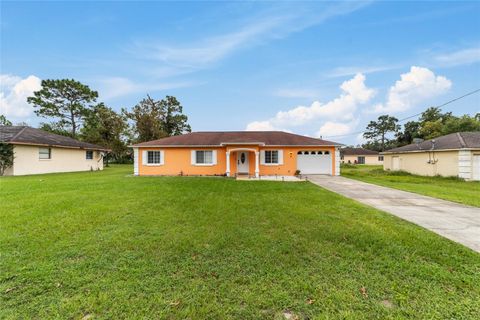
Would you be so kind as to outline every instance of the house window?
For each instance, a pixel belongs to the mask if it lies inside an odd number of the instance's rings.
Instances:
[[[161,162],[161,152],[159,151],[147,151],[147,164],[160,164]]]
[[[278,164],[279,162],[278,154],[278,150],[269,150],[265,151],[265,163],[268,164]]]
[[[213,164],[213,151],[209,150],[198,150],[200,151],[196,151],[196,159],[195,163],[198,164]]]
[[[39,159],[51,159],[51,148],[39,148]]]
[[[86,153],[86,159],[88,160],[92,160],[93,158],[93,151],[91,150],[87,150]]]
[[[378,161],[384,161],[384,156],[378,156]]]
[[[365,157],[363,156],[359,156],[357,162],[359,164],[365,164]]]
[[[329,155],[330,153],[330,151],[325,151],[324,153],[325,155]]]

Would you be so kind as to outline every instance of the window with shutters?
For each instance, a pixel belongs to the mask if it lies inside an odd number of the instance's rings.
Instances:
[[[265,163],[268,164],[278,164],[279,162],[279,154],[278,150],[266,150],[265,153]]]
[[[209,150],[197,150],[195,153],[195,163],[198,164],[213,164],[213,151]]]
[[[161,151],[147,151],[147,164],[161,164]]]

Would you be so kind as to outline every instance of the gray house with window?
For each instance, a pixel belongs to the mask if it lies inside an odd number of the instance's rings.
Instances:
[[[108,149],[97,145],[76,140],[72,138],[55,134],[26,126],[0,126],[0,143],[13,145],[13,165],[4,172],[4,175],[19,175],[38,174],[58,172],[65,172],[99,170],[103,170],[103,158]]]

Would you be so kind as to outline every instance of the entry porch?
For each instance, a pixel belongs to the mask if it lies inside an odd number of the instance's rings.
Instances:
[[[240,176],[260,178],[260,151],[258,146],[242,146],[237,145],[233,146],[226,146],[226,176]]]

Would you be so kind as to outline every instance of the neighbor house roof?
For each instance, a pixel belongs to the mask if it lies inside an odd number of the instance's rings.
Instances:
[[[75,148],[108,151],[109,149],[93,144],[79,141],[69,137],[55,134],[38,129],[25,126],[0,126],[0,142],[17,145],[37,145],[54,147]]]
[[[430,151],[445,150],[468,149],[480,149],[480,132],[461,132],[457,133],[454,133],[421,142],[419,144],[415,143],[385,151],[384,153],[392,153],[415,152]]]
[[[379,153],[379,152],[366,149],[362,148],[354,148],[346,147],[348,148],[344,148],[340,149],[340,153],[344,155],[378,155]]]
[[[340,146],[341,144],[334,142],[299,135],[280,131],[230,131],[226,132],[195,132],[177,136],[173,136],[157,140],[140,143],[131,147],[174,146],[219,146],[227,144],[253,144],[273,146]]]

